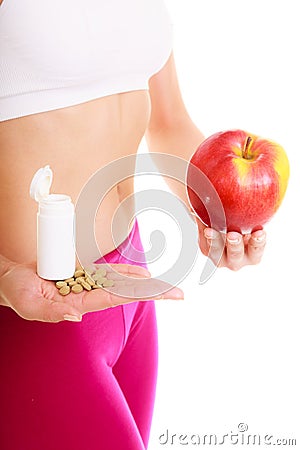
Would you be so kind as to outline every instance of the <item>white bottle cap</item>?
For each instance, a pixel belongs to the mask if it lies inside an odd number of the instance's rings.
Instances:
[[[42,201],[44,199],[49,195],[50,189],[52,182],[53,177],[53,173],[49,165],[47,165],[44,167],[39,169],[35,174],[31,182],[30,189],[30,194],[31,198],[38,202]]]

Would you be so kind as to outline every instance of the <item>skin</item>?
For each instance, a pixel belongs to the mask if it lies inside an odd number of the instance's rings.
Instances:
[[[29,197],[28,189],[34,172],[49,163],[54,175],[51,191],[58,193],[69,193],[74,203],[84,185],[93,173],[110,162],[127,155],[136,153],[141,140],[145,134],[150,152],[161,152],[181,157],[188,161],[204,137],[189,116],[180,93],[173,56],[172,54],[164,67],[149,80],[149,91],[141,90],[112,95],[69,107],[0,122],[0,144],[2,159],[0,167],[0,200],[2,207],[0,211],[0,252],[2,260],[0,268],[0,304],[13,308],[21,317],[30,320],[57,322],[63,320],[80,320],[84,313],[133,301],[115,292],[107,292],[99,289],[89,293],[73,294],[63,297],[58,294],[53,282],[42,280],[36,274],[35,245],[37,204]],[[95,232],[97,243],[102,254],[109,252],[128,235],[132,213],[129,208],[122,211],[114,244],[110,230],[111,219],[117,207],[133,190],[133,179],[129,179],[112,189],[100,205],[95,222]],[[247,264],[257,264],[261,259],[265,243],[265,233],[263,229],[244,237],[233,231],[226,236],[226,245],[219,265],[236,271]],[[211,246],[211,259],[222,245],[222,236],[214,230],[207,228],[196,218],[199,231],[199,246],[206,256]],[[144,269],[133,266],[120,265],[113,268],[119,272],[130,275],[130,289],[134,292],[134,277],[149,278],[150,274]],[[184,297],[180,289],[174,288],[155,299],[179,299]],[[176,194],[188,204],[184,186],[173,181],[169,184]],[[145,297],[147,290],[145,283]]]

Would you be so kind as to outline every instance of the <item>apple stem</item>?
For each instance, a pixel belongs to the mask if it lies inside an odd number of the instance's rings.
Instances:
[[[251,136],[248,136],[245,142],[244,149],[243,147],[242,153],[242,157],[245,159],[250,159],[249,156],[248,151],[250,147],[253,140]]]

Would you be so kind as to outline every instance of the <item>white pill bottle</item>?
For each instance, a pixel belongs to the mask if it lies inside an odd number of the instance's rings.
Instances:
[[[38,202],[37,225],[37,274],[42,278],[48,280],[61,280],[73,277],[76,263],[75,248],[75,221],[74,206],[71,199],[68,195],[60,194],[50,194],[50,189],[53,177],[53,173],[48,164],[35,173],[30,186],[30,195],[34,200]]]

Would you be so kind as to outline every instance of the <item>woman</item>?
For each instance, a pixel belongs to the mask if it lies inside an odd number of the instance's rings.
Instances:
[[[0,401],[1,406],[0,445],[4,450],[105,449],[126,449],[139,450],[147,448],[154,402],[157,365],[157,343],[154,301],[134,301],[99,289],[85,295],[71,294],[63,298],[58,294],[53,282],[44,281],[36,275],[35,248],[36,203],[29,198],[28,189],[34,172],[49,163],[55,175],[51,191],[69,194],[75,202],[88,179],[100,168],[122,157],[135,153],[145,132],[150,152],[162,152],[188,160],[203,138],[186,111],[179,89],[172,50],[172,28],[162,0],[65,1],[3,0],[0,11],[0,141],[2,160],[0,167],[1,191],[0,228],[0,292],[1,368]],[[137,222],[128,231],[132,212],[127,208],[122,211],[116,245],[111,232],[111,222],[117,206],[133,192],[133,180],[129,179],[116,185],[105,197],[98,210],[95,223],[96,240],[102,255],[119,273],[131,275],[131,283],[134,288],[134,277],[149,277],[144,260],[132,266],[129,242],[142,251]],[[235,270],[245,265],[259,263],[265,242],[265,232],[260,230],[245,238],[237,233],[228,233],[220,264]],[[224,242],[217,232],[198,223],[200,248],[206,255],[211,247],[218,253]],[[182,298],[183,294],[177,287],[156,298]],[[173,188],[186,201],[184,188],[179,184]]]

